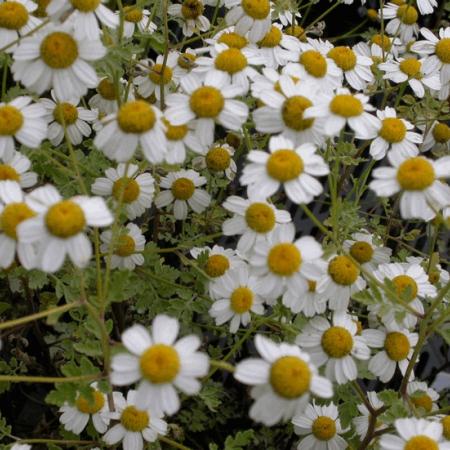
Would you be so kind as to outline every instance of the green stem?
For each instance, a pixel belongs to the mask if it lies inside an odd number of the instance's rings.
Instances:
[[[66,377],[56,377],[34,376],[10,375],[0,375],[0,382],[10,382],[14,383],[18,382],[35,383],[73,383],[85,381],[91,381],[98,380],[103,378],[103,374],[99,373],[100,374],[93,374],[76,376]]]
[[[176,448],[182,450],[191,450],[190,448],[183,445],[165,436],[160,435],[159,437],[158,435],[158,440],[167,444],[174,448]]]
[[[235,371],[235,367],[231,364],[225,361],[217,360],[210,360],[210,366],[218,369],[222,369],[229,372],[233,373]]]

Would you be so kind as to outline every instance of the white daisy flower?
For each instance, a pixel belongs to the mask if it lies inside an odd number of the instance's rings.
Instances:
[[[167,424],[163,419],[163,413],[150,407],[137,407],[138,401],[138,393],[134,390],[128,390],[126,400],[121,392],[113,392],[115,411],[108,414],[109,418],[118,422],[104,434],[103,439],[108,445],[115,445],[122,441],[122,446],[123,450],[141,450],[146,446],[144,442],[154,442],[158,439],[158,435],[166,435],[168,428]]]
[[[298,346],[285,343],[278,344],[261,335],[256,335],[255,340],[256,349],[262,358],[249,358],[238,363],[234,375],[237,380],[248,385],[254,386],[251,393],[255,401],[250,409],[249,414],[252,419],[267,426],[271,426],[281,421],[286,421],[303,412],[310,398],[311,394],[323,398],[331,398],[333,394],[332,384],[328,379],[319,376],[316,368],[310,361],[309,355],[301,351]]]
[[[377,34],[372,35],[368,44],[361,42],[354,46],[353,49],[357,52],[371,58],[374,63],[378,63],[387,60],[397,57],[400,51],[404,52],[404,47],[402,42],[399,38],[377,33]]]
[[[327,297],[317,291],[317,281],[313,280],[307,280],[308,286],[308,290],[300,296],[298,296],[292,304],[290,308],[295,313],[301,313],[308,318],[325,313],[327,306]]]
[[[169,95],[166,100],[167,108],[164,114],[172,125],[182,125],[196,118],[195,125],[196,133],[202,145],[211,145],[214,140],[214,131],[216,122],[225,128],[236,131],[240,130],[248,115],[248,106],[243,102],[234,99],[234,97],[244,93],[242,88],[227,83],[228,76],[223,72],[207,72],[203,82],[198,74],[191,73],[179,81],[184,94],[178,93]]]
[[[400,210],[403,219],[421,219],[428,221],[434,218],[438,210],[447,205],[450,197],[450,187],[440,180],[450,176],[450,156],[446,156],[436,160],[432,160],[421,156],[409,157],[388,153],[388,159],[391,166],[377,168],[372,172],[373,178],[369,186],[379,197],[389,197],[399,192],[401,193]]]
[[[209,193],[199,187],[206,184],[206,178],[200,175],[192,169],[187,170],[182,170],[175,172],[171,172],[165,177],[161,178],[160,183],[161,192],[155,198],[155,204],[157,208],[162,208],[173,203],[173,213],[176,220],[186,220],[188,212],[188,206],[195,212],[199,214],[205,210],[209,205],[211,201],[211,197]]]
[[[32,14],[38,7],[36,3],[30,0],[9,0],[0,2],[0,49],[9,46],[5,51],[9,53],[13,52],[16,48],[17,44],[10,45],[22,36],[25,35],[38,26],[41,22],[41,20],[33,15]]]
[[[150,173],[143,173],[139,174],[139,167],[134,164],[119,163],[116,169],[110,168],[105,171],[106,177],[97,178],[91,188],[92,192],[96,195],[105,196],[112,196],[116,205],[121,199],[128,217],[131,221],[144,214],[146,210],[151,207],[155,189],[154,184],[154,179]]]
[[[434,121],[429,128],[424,130],[424,136],[423,143],[421,147],[421,151],[427,151],[435,147],[442,148],[448,152],[450,149],[450,127],[446,123],[439,121]]]
[[[0,268],[6,268],[10,267],[14,260],[16,254],[22,266],[28,270],[36,267],[36,249],[33,244],[25,243],[18,240],[17,231],[17,227],[23,222],[35,216],[36,212],[25,203],[25,196],[20,187],[15,181],[8,180],[0,183],[0,221],[1,225],[0,242]]]
[[[418,34],[419,28],[417,23],[419,16],[417,9],[410,4],[403,3],[399,5],[394,3],[389,3],[383,8],[382,15],[385,20],[390,19],[385,28],[385,31],[392,36],[399,36],[403,43],[407,44],[409,42]],[[379,14],[381,15],[381,10]]]
[[[26,203],[32,210],[36,211],[37,215],[19,224],[17,231],[20,243],[30,244],[34,243],[39,245],[39,251],[37,257],[37,264],[40,269],[46,272],[54,272],[61,268],[67,255],[76,266],[85,267],[89,262],[92,252],[92,245],[85,233],[85,228],[89,226],[94,227],[102,227],[112,225],[113,217],[102,198],[97,197],[77,196],[70,199],[63,199],[57,190],[51,184],[36,189],[27,196]]]
[[[115,244],[111,260],[111,268],[124,268],[130,270],[134,270],[135,266],[139,266],[144,264],[144,257],[142,253],[145,247],[145,238],[138,226],[132,223],[128,223],[124,231],[126,232],[120,234]],[[112,237],[112,231],[108,230],[101,233],[100,238],[103,243],[100,248],[102,253],[107,254],[110,248]]]
[[[133,5],[124,6],[123,10],[124,16],[124,26],[123,35],[127,38],[131,38],[136,31],[147,34],[152,34],[157,30],[158,26],[149,19],[151,14],[149,10],[140,8],[137,4]],[[121,13],[117,12],[118,16]]]
[[[192,164],[195,169],[200,170],[206,168],[215,175],[220,175],[224,174],[229,180],[233,180],[235,176],[237,169],[236,163],[233,158],[234,152],[235,152],[234,148],[227,144],[218,144],[208,148],[204,148],[201,153],[202,156],[195,157],[192,161]]]
[[[177,63],[173,70],[174,76],[178,80],[190,73],[192,69],[196,67],[197,54],[195,49],[185,48],[183,52],[178,53]]]
[[[418,339],[417,333],[410,333],[407,329],[399,327],[394,323],[385,328],[371,329],[366,329],[362,331],[362,335],[370,348],[381,349],[369,360],[368,369],[384,383],[388,382],[393,378],[397,366],[404,376]],[[411,373],[411,379],[415,375]]]
[[[361,415],[354,418],[352,422],[356,432],[362,440],[366,436],[369,428],[369,423],[371,415],[370,411],[364,403],[357,405],[357,408]],[[374,390],[366,392],[367,399],[373,410],[378,410],[384,407],[384,403],[379,399],[378,395]],[[374,431],[378,431],[387,427],[381,423],[376,423]]]
[[[107,399],[104,393],[97,389],[97,383],[91,384],[91,397],[87,397],[78,392],[74,405],[70,405],[66,402],[58,411],[62,413],[59,419],[66,431],[70,431],[76,434],[80,434],[86,427],[91,418],[93,425],[97,432],[102,433],[106,431],[109,424],[109,419],[106,415],[109,411]]]
[[[33,186],[37,183],[38,175],[34,172],[28,170],[31,168],[31,161],[24,155],[19,152],[13,152],[13,153],[0,159],[0,182],[3,181],[9,180],[17,182],[22,188],[28,188]]]
[[[75,37],[71,28],[66,25],[59,26],[47,25],[43,30],[21,40],[13,55],[14,61],[11,68],[15,81],[21,82],[24,86],[39,95],[54,87],[56,97],[62,101],[83,96],[87,93],[88,88],[95,88],[98,83],[98,77],[91,63],[105,56],[106,50],[100,40],[81,40]]]
[[[197,379],[206,375],[209,367],[208,355],[197,351],[201,344],[200,339],[194,335],[188,335],[176,341],[179,330],[179,322],[175,319],[165,315],[158,315],[153,319],[151,335],[142,325],[134,325],[126,330],[122,335],[122,343],[130,353],[120,353],[113,356],[112,365],[111,382],[115,385],[128,385],[140,380],[136,396],[135,408],[145,408],[149,406],[154,410],[173,415],[180,408],[180,401],[175,387],[187,395],[196,395],[202,386]]]
[[[119,162],[125,162],[130,160],[135,152],[137,147],[140,147],[146,159],[153,164],[158,164],[163,162],[166,152],[166,141],[164,133],[165,129],[162,120],[162,114],[159,109],[143,100],[131,100],[121,105],[117,113],[109,115],[104,118],[105,127],[98,132],[93,144],[105,153],[108,158],[113,159]]]
[[[169,6],[168,11],[169,14],[183,19],[183,23],[182,30],[184,35],[188,37],[192,36],[196,32],[206,32],[210,27],[210,23],[207,17],[203,14],[204,10],[204,6],[201,0],[185,0],[180,4],[173,4]]]
[[[215,300],[208,313],[215,319],[216,325],[220,326],[227,322],[230,322],[229,329],[231,333],[236,333],[241,325],[245,327],[251,322],[251,312],[260,315],[264,314],[263,298],[259,296],[255,289],[258,279],[254,276],[250,275],[247,265],[241,265],[236,269],[227,271],[215,284]]]
[[[358,328],[354,320],[345,313],[334,313],[333,318],[333,322],[331,325],[324,317],[314,317],[309,321],[304,329],[303,333],[298,336],[296,342],[306,351],[310,354],[312,362],[319,367],[326,364],[325,371],[325,376],[330,380],[335,381],[339,384],[343,384],[356,379],[358,375],[358,372],[355,360],[368,360],[370,357],[370,351],[363,336],[357,334]]]
[[[348,446],[347,442],[339,435],[347,431],[342,428],[339,418],[339,412],[337,406],[332,402],[329,404],[321,406],[317,405],[313,402],[307,406],[304,412],[295,416],[292,420],[296,434],[304,436],[298,445],[296,450],[345,450]]]
[[[37,148],[47,135],[47,124],[43,118],[45,111],[42,105],[36,103],[30,104],[33,98],[26,96],[20,96],[7,103],[0,103],[0,158],[12,158],[15,148],[15,140],[24,145],[31,148]]]
[[[259,195],[261,197],[267,198],[276,193],[281,185],[290,200],[297,204],[307,204],[323,192],[323,185],[314,177],[328,175],[329,169],[323,158],[316,153],[316,146],[310,143],[306,143],[296,147],[292,141],[282,135],[270,138],[269,153],[259,150],[252,150],[247,156],[250,163],[245,166],[240,181],[242,185],[247,186],[247,191],[249,196]]]
[[[406,258],[406,262],[415,264],[419,264],[426,270],[428,277],[430,283],[436,286],[440,285],[442,286],[446,284],[450,279],[450,275],[448,271],[442,268],[441,264],[436,264],[428,270],[429,260],[421,257],[408,256]]]
[[[40,100],[46,111],[45,120],[49,123],[48,134],[48,138],[54,146],[58,145],[65,139],[65,130],[72,145],[78,145],[91,134],[91,129],[88,123],[96,120],[98,116],[97,111],[93,111],[77,105],[79,104],[79,98],[75,98],[60,102],[56,98],[52,90],[53,100],[45,98]]]
[[[237,244],[237,251],[242,254],[247,254],[262,240],[266,239],[268,234],[272,232],[278,224],[288,223],[291,222],[291,217],[288,211],[277,209],[273,204],[269,203],[258,195],[254,195],[247,199],[237,196],[229,196],[222,205],[225,209],[233,213],[233,217],[224,221],[222,227],[225,236],[241,235]]]
[[[440,397],[438,392],[428,386],[426,382],[413,381],[407,384],[407,393],[411,401],[416,408],[423,408],[428,414],[439,409],[438,401]]]
[[[267,241],[260,241],[250,256],[250,264],[255,273],[260,277],[256,291],[272,302],[282,295],[284,304],[295,312],[299,309],[297,305],[298,298],[308,291],[308,280],[318,280],[322,274],[322,270],[316,263],[323,254],[322,246],[312,236],[304,236],[295,240],[295,226],[291,223],[280,225],[267,237]]]
[[[99,115],[103,116],[109,114],[115,113],[118,109],[119,105],[117,101],[117,96],[116,89],[113,82],[111,82],[108,78],[104,78],[97,84],[96,89],[97,93],[90,98],[88,102],[90,107],[99,111]]]

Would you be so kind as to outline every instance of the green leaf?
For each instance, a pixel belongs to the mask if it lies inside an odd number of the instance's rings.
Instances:
[[[239,431],[234,437],[230,436],[226,437],[225,443],[224,450],[243,450],[245,446],[250,445],[255,438],[255,431],[251,429],[244,431]]]

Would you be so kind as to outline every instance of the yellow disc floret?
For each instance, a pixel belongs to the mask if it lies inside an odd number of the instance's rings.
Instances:
[[[406,160],[398,167],[397,176],[397,180],[403,190],[416,190],[420,191],[425,189],[432,185],[435,180],[435,172],[431,163],[426,159],[422,157],[414,157]]]
[[[205,267],[205,271],[209,277],[214,278],[220,277],[225,274],[225,272],[229,269],[230,265],[229,259],[225,256],[220,254],[213,254],[215,255],[210,255],[206,263]]]
[[[230,302],[231,309],[238,314],[242,314],[248,312],[251,308],[253,304],[253,300],[254,296],[252,290],[245,286],[241,286],[236,288],[231,295]]]
[[[275,224],[275,214],[273,210],[268,204],[256,202],[251,204],[246,210],[245,214],[245,218],[248,226],[254,231],[258,233],[266,233],[270,231],[274,228]]]
[[[335,283],[346,286],[352,284],[356,281],[358,277],[360,272],[358,268],[348,256],[342,255],[333,258],[330,262],[328,268],[328,273]]]
[[[390,143],[396,143],[401,142],[405,138],[407,129],[404,123],[401,119],[397,118],[385,118],[382,122],[382,126],[379,132],[380,136],[386,141]]]
[[[271,272],[280,276],[290,276],[297,272],[300,267],[302,262],[302,258],[300,250],[292,243],[281,243],[273,246],[268,255],[268,266]]]
[[[218,42],[226,45],[231,48],[241,49],[247,45],[248,41],[245,37],[238,34],[234,32],[225,32],[218,38]]]
[[[201,16],[204,10],[204,6],[202,2],[198,0],[184,0],[184,1],[181,8],[181,12],[184,19],[190,20],[194,20]]]
[[[118,239],[117,243],[115,247],[114,254],[115,254],[121,257],[127,257],[133,254],[135,250],[135,242],[133,238],[129,235],[121,235]]]
[[[56,122],[64,126],[71,125],[75,123],[78,118],[78,111],[75,105],[65,102],[61,102],[63,103],[58,103],[53,111],[53,116]]]
[[[103,394],[97,390],[92,391],[92,398],[90,399],[82,395],[79,395],[75,403],[76,408],[81,412],[85,414],[95,414],[100,411],[103,407],[105,403],[105,399]]]
[[[65,69],[71,66],[78,57],[78,46],[76,41],[71,35],[65,32],[52,32],[43,39],[40,48],[40,55],[45,64],[53,69]]]
[[[350,354],[353,348],[353,338],[350,332],[344,328],[340,326],[333,326],[325,331],[322,336],[321,340],[321,344],[323,349],[328,356],[332,358],[342,358]]]
[[[378,12],[377,10],[372,8],[368,8],[367,11],[367,16],[370,21],[374,22],[378,21],[379,17]]]
[[[239,49],[235,48],[230,48],[223,51],[216,56],[214,64],[216,69],[222,71],[226,72],[231,75],[232,75],[241,71],[247,67],[247,59],[245,55]]]
[[[437,123],[433,129],[432,133],[434,138],[437,143],[443,144],[447,143],[450,139],[450,128],[447,124],[443,123]]]
[[[293,96],[286,99],[283,104],[282,109],[282,117],[285,124],[290,128],[297,131],[302,131],[308,129],[312,126],[314,122],[314,118],[308,119],[303,118],[304,111],[308,108],[313,105],[311,101],[307,98],[303,96]]]
[[[136,180],[127,177],[123,177],[116,180],[113,185],[112,192],[113,197],[119,202],[122,197],[122,202],[127,203],[131,203],[135,201],[139,197],[140,191],[140,187]]]
[[[195,190],[195,186],[192,180],[188,178],[182,177],[177,179],[173,182],[171,187],[171,191],[176,200],[187,200],[191,198]]]
[[[308,291],[311,292],[316,292],[317,284],[317,282],[313,280],[307,280],[308,286]]]
[[[10,203],[5,206],[0,216],[0,225],[1,229],[6,235],[12,239],[17,239],[17,227],[21,222],[37,215],[29,207],[26,203],[21,202],[17,203]]]
[[[417,296],[418,288],[417,284],[414,279],[407,275],[398,275],[392,279],[397,296],[402,297],[402,298],[406,296],[406,300],[409,301],[413,300]]]
[[[121,413],[120,421],[122,425],[127,431],[134,432],[141,432],[148,427],[149,421],[150,419],[148,413],[145,411],[139,410],[134,406],[127,406]]]
[[[21,129],[23,124],[24,120],[23,116],[20,110],[13,106],[7,105],[3,106],[0,106],[0,136],[11,136]]]
[[[435,51],[437,57],[445,64],[450,64],[450,38],[443,38],[436,44]]]
[[[408,339],[406,335],[400,332],[391,332],[386,335],[384,344],[384,348],[387,354],[390,359],[397,362],[406,359],[410,350],[410,344]]]
[[[123,8],[125,21],[133,23],[139,23],[143,18],[144,17],[142,9],[140,8],[136,5],[132,5],[130,6],[126,6]]]
[[[308,391],[310,386],[312,375],[309,367],[307,363],[301,359],[295,356],[283,356],[275,361],[272,365],[270,371],[270,383],[274,391],[283,398],[292,399],[300,397]]]
[[[377,45],[383,49],[384,51],[388,51],[392,48],[392,43],[389,37],[385,35],[377,34],[376,34],[372,36],[371,41],[372,43]]]
[[[401,71],[406,74],[409,78],[421,79],[423,76],[421,72],[422,65],[421,62],[414,58],[408,58],[401,61],[399,66]]]
[[[163,65],[161,64],[154,64],[151,69],[148,75],[149,79],[155,84],[156,84],[160,85],[162,81],[163,84],[168,84],[172,79],[172,77],[173,73],[171,68],[167,66],[165,66],[163,71]]]
[[[94,11],[99,5],[100,4],[100,0],[70,0],[70,2],[75,9],[77,9],[82,12],[86,13]]]
[[[357,260],[361,264],[369,262],[372,258],[374,251],[372,246],[368,242],[362,241],[356,241],[350,248],[350,252],[351,256]]]
[[[306,42],[307,40],[306,34],[304,28],[298,25],[290,25],[284,30],[287,35],[293,36],[295,37],[302,42]]]
[[[189,70],[193,68],[195,63],[196,57],[196,55],[189,53],[180,53],[180,54],[177,60],[177,64],[182,68],[186,70]]]
[[[14,167],[4,164],[0,164],[0,181],[9,180],[15,181],[19,181],[20,180],[20,176],[19,174]]]
[[[450,440],[450,416],[448,415],[441,419],[441,423],[443,427],[443,435],[446,440]]]
[[[286,182],[296,178],[304,171],[304,164],[302,159],[295,151],[286,149],[280,149],[272,153],[268,159],[266,164],[267,172],[271,177],[280,182]]]
[[[111,82],[106,78],[105,78],[100,81],[100,82],[97,87],[97,91],[100,95],[102,97],[107,100],[111,101],[116,100],[116,93],[115,88],[113,83]]]
[[[84,213],[82,209],[78,204],[71,200],[63,200],[51,206],[46,214],[45,221],[48,231],[55,236],[62,238],[69,238],[81,232],[86,225],[86,221]]]
[[[359,116],[364,112],[363,106],[360,100],[352,95],[348,94],[339,94],[334,97],[330,103],[330,108],[331,112],[335,114],[345,118],[349,118]]]
[[[165,133],[168,140],[175,141],[182,140],[187,134],[189,130],[187,125],[179,125],[177,126],[170,124],[170,122],[165,119],[163,119],[164,124],[166,125],[166,129]]]
[[[269,31],[264,37],[261,41],[258,42],[258,45],[262,47],[273,48],[279,45],[282,39],[282,34],[281,30],[277,27],[273,25]]]
[[[11,30],[18,30],[27,24],[29,16],[28,12],[24,5],[18,2],[14,1],[6,1],[0,4],[0,28],[5,28]]]
[[[416,23],[418,19],[418,12],[415,7],[408,5],[400,5],[397,11],[397,18],[402,22],[407,25],[412,25]]]
[[[328,64],[324,56],[319,52],[315,50],[307,50],[300,55],[299,61],[304,67],[308,74],[314,77],[319,78],[323,78],[327,72],[327,68]]]
[[[333,438],[336,434],[336,426],[335,422],[332,418],[325,416],[319,416],[314,421],[312,425],[312,433],[318,440],[323,441],[327,441]]]
[[[47,17],[47,14],[46,9],[49,4],[51,0],[34,0],[34,2],[38,5],[37,9],[33,12],[33,15],[37,17]]]
[[[430,412],[432,411],[433,403],[432,399],[431,398],[428,394],[422,394],[420,395],[411,397],[412,402],[416,408],[423,408],[425,411]]]
[[[156,121],[156,116],[150,104],[142,100],[136,100],[124,104],[120,107],[117,118],[119,126],[124,133],[143,133],[153,128]]]
[[[140,357],[140,367],[142,374],[146,379],[155,384],[166,383],[173,381],[179,372],[180,368],[180,361],[178,353],[174,347],[163,344],[155,344],[146,350]]]
[[[252,18],[256,20],[260,20],[264,19],[269,15],[270,11],[270,4],[269,0],[241,0],[241,6],[246,14]]]
[[[337,66],[344,71],[349,71],[355,68],[357,63],[357,59],[356,55],[352,49],[348,47],[344,46],[339,46],[332,49],[328,52],[328,56],[333,59]]]
[[[219,90],[214,87],[208,86],[204,86],[195,90],[190,97],[190,105],[191,109],[198,117],[205,118],[214,118],[218,116],[223,109],[225,101],[223,96]]]
[[[230,154],[225,147],[212,147],[208,152],[205,158],[206,164],[209,170],[213,172],[217,172],[226,170],[230,166],[231,158]]]

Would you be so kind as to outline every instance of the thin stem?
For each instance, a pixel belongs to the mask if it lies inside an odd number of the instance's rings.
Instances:
[[[235,371],[235,367],[231,364],[225,361],[217,360],[210,360],[210,366],[218,369],[222,369],[232,373]]]
[[[19,382],[32,383],[72,383],[84,381],[92,381],[101,379],[105,376],[100,373],[94,374],[75,376],[67,377],[57,377],[35,376],[11,375],[0,375],[0,382],[10,382],[15,383]]]
[[[165,106],[165,95],[164,91],[165,87],[164,78],[164,74],[167,63],[169,50],[169,40],[168,17],[168,0],[162,0],[162,11],[164,26],[164,53],[163,60],[161,68],[160,77],[160,98],[161,110],[164,110]]]
[[[160,441],[165,443],[171,446],[171,447],[176,448],[182,450],[191,450],[190,448],[183,445],[165,436],[160,435],[158,438]]]

